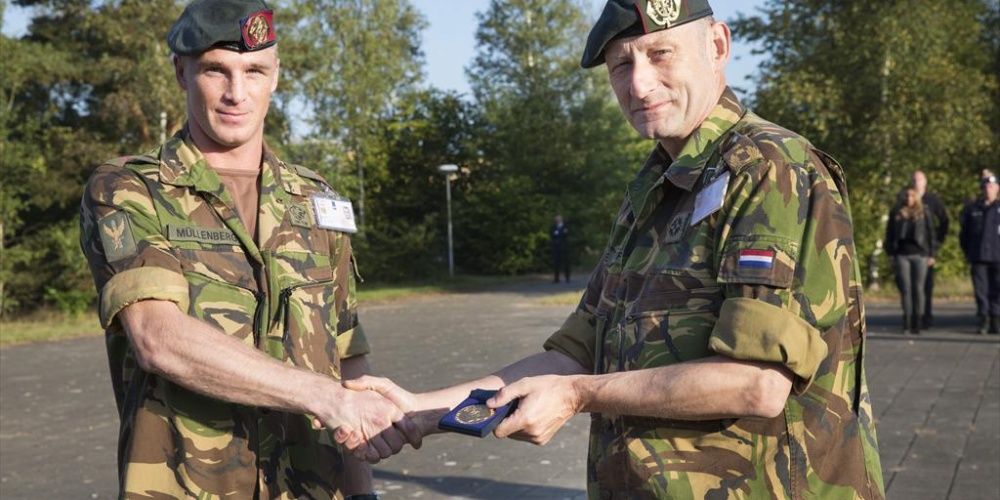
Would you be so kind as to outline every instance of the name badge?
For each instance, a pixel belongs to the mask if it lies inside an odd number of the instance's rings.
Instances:
[[[728,171],[720,175],[708,186],[696,195],[694,211],[691,220],[691,226],[695,225],[722,208],[727,191],[730,174]]]
[[[311,197],[313,205],[317,226],[324,229],[339,231],[349,233],[357,233],[357,228],[353,212],[353,206],[349,199],[336,198],[329,195],[316,194]]]

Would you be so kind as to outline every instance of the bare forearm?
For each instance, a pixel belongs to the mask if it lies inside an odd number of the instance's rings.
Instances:
[[[343,390],[335,381],[315,373],[289,366],[232,337],[180,312],[172,302],[144,301],[129,306],[121,312],[121,320],[129,334],[141,367],[196,392],[220,400],[299,413],[309,413],[310,402],[316,400],[319,392]]]
[[[574,377],[573,385],[579,395],[582,411],[686,420],[702,420],[748,416],[772,416],[780,411],[791,389],[791,377],[782,369],[770,364],[741,362],[721,357],[715,357],[702,360],[658,368],[594,376]]]
[[[533,355],[516,362],[494,373],[478,379],[447,388],[421,395],[420,404],[422,410],[447,408],[449,410],[465,399],[473,389],[498,389],[522,378],[543,375],[566,375],[587,373],[586,369],[570,358],[555,351],[549,351]]]

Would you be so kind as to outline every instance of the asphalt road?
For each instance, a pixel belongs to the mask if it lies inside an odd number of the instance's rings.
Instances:
[[[1000,499],[1000,336],[976,336],[972,304],[946,303],[937,306],[938,324],[918,337],[897,335],[899,310],[893,305],[869,305],[868,376],[876,413],[883,468],[890,499]],[[117,494],[115,456],[118,423],[107,372],[103,338],[89,338],[0,349],[0,499],[114,498]],[[523,286],[454,295],[439,295],[361,307],[362,318],[375,350],[372,361],[375,372],[393,378],[406,388],[418,391],[437,388],[485,374],[538,350],[545,337],[562,323],[570,307],[540,305],[537,299],[572,288],[540,282]],[[375,467],[376,488],[387,498],[551,499],[584,498],[587,416],[573,418],[546,447],[515,442],[448,435],[432,436],[419,451],[409,449]]]

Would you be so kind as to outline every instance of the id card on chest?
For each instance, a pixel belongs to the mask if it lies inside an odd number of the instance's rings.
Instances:
[[[348,233],[357,233],[357,228],[353,211],[353,206],[350,200],[330,194],[324,193],[318,193],[311,196],[311,200],[316,218],[317,226],[321,228]]]

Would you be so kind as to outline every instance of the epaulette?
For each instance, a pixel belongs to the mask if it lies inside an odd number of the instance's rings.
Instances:
[[[289,164],[288,166],[296,172],[300,176],[312,180],[316,181],[320,183],[325,186],[329,187],[329,183],[318,173],[312,170],[305,167],[299,165]]]
[[[723,160],[730,168],[733,172],[738,174],[743,172],[748,167],[757,164],[765,158],[756,144],[746,136],[737,132],[732,132],[725,139],[722,146],[721,156]]]
[[[160,163],[157,158],[147,153],[148,154],[124,156],[109,160],[104,163],[110,165],[120,168],[127,168],[141,174],[146,174],[158,172]]]

